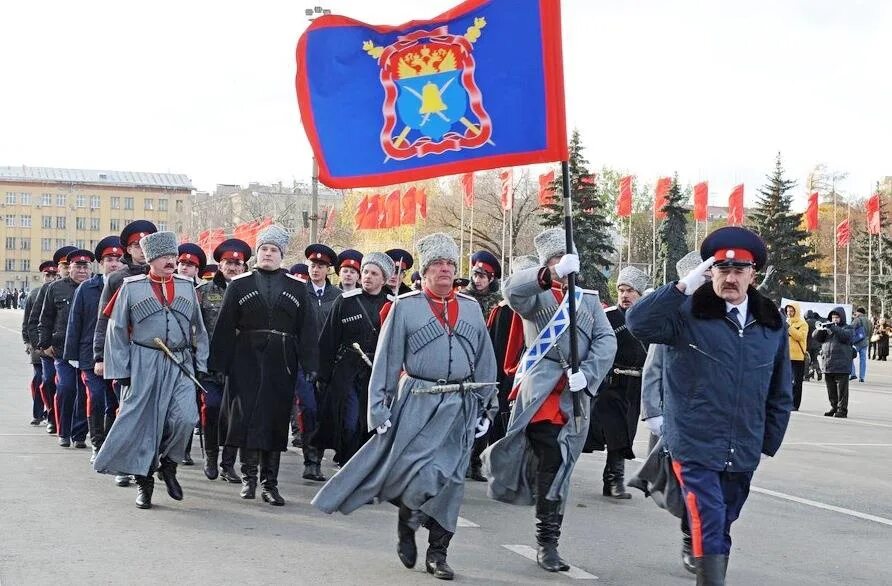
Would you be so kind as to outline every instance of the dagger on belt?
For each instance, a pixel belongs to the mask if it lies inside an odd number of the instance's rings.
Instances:
[[[372,368],[373,364],[361,347],[358,342],[354,342],[351,346],[360,356],[364,362],[368,365],[369,368]]]
[[[179,361],[178,361],[173,353],[164,343],[160,338],[155,337],[153,340],[158,346],[161,351],[177,366],[179,370],[193,382],[198,388],[206,393],[208,392],[192,373]]]

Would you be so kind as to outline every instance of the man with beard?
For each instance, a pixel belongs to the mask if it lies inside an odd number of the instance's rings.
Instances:
[[[336,268],[339,279],[339,285],[342,291],[350,291],[356,289],[359,281],[363,257],[362,253],[353,249],[346,249],[337,255],[337,259]]]
[[[57,434],[57,414],[55,397],[57,389],[57,380],[54,357],[39,349],[39,324],[45,298],[50,287],[44,286],[37,291],[33,307],[28,318],[28,330],[30,345],[39,353],[42,373],[41,392],[46,411],[47,422],[46,433]],[[77,248],[73,246],[63,246],[54,253],[52,261],[58,269],[58,279],[66,279],[69,275],[69,268],[66,256]]]
[[[205,440],[205,462],[204,473],[209,480],[214,480],[219,477],[226,482],[241,483],[241,478],[234,469],[238,449],[232,446],[224,446],[220,457],[219,421],[225,382],[223,375],[219,373],[211,373],[201,380],[203,386],[200,416]],[[226,290],[232,280],[246,271],[246,264],[252,254],[251,248],[246,241],[234,238],[223,241],[213,252],[213,257],[219,264],[220,268],[211,281],[205,283],[196,288],[206,330],[212,339],[214,333]]]
[[[455,532],[471,446],[477,433],[486,433],[495,385],[478,388],[464,385],[495,381],[495,360],[479,307],[471,298],[451,291],[460,252],[451,236],[435,232],[417,242],[425,291],[403,295],[391,306],[378,342],[368,393],[368,428],[378,432],[319,492],[311,503],[324,512],[340,511],[346,514],[377,499],[398,505],[398,557],[407,568],[414,567],[417,557],[415,532],[421,523],[429,529],[429,543],[425,563],[426,571],[441,579],[453,579],[454,573],[446,561],[448,545]]]
[[[527,349],[516,373],[511,399],[515,401],[505,437],[494,443],[483,453],[484,471],[489,478],[488,494],[494,499],[513,504],[535,505],[538,566],[549,572],[566,571],[571,567],[559,556],[558,549],[564,510],[569,493],[571,475],[586,439],[589,421],[582,415],[590,411],[590,397],[606,374],[616,352],[616,340],[596,292],[579,288],[575,290],[579,364],[577,372],[569,372],[570,344],[568,330],[568,302],[564,287],[568,275],[579,271],[578,255],[567,252],[565,231],[558,227],[541,232],[534,240],[540,266],[518,271],[505,281],[503,292],[510,308],[522,316]]]
[[[664,416],[663,436],[688,508],[698,584],[724,585],[731,545],[730,526],[738,518],[749,492],[750,482],[762,454],[773,457],[782,443],[792,408],[792,379],[786,328],[777,306],[753,287],[755,273],[766,265],[767,251],[764,242],[753,231],[740,227],[722,227],[706,237],[700,248],[702,263],[680,281],[666,284],[629,309],[625,319],[631,333],[642,342],[668,345],[663,372]],[[711,285],[706,285],[711,270]]]
[[[80,285],[75,292],[68,320],[64,359],[75,362],[85,386],[89,397],[87,419],[92,449],[91,463],[94,461],[107,433],[114,421],[118,405],[111,387],[111,383],[94,372],[93,342],[98,313],[99,301],[107,276],[120,268],[123,249],[119,236],[112,235],[100,240],[95,249],[95,256],[99,263],[99,273]]]
[[[370,363],[374,357],[381,325],[380,312],[386,302],[393,299],[383,288],[394,268],[391,259],[383,253],[374,252],[363,257],[361,268],[361,288],[344,292],[334,304],[322,331],[319,342],[320,366],[318,383],[320,399],[319,422],[312,444],[321,453],[326,449],[335,449],[335,463],[344,465],[369,437],[369,431],[365,424],[367,409],[367,392],[371,369]]]
[[[165,483],[168,494],[173,500],[183,500],[183,491],[176,478],[177,465],[184,457],[187,444],[198,416],[193,378],[199,372],[206,372],[208,342],[193,282],[174,273],[177,254],[177,238],[173,232],[157,232],[140,238],[140,246],[150,268],[149,273],[125,278],[103,313],[109,318],[104,351],[104,377],[118,381],[122,388],[120,411],[94,462],[94,469],[103,474],[134,474],[138,488],[136,506],[141,509],[151,508],[154,483],[153,473],[157,470]]]
[[[412,288],[406,285],[402,280],[405,272],[413,267],[414,260],[411,254],[405,250],[396,248],[385,251],[385,254],[390,257],[393,261],[395,268],[392,275],[388,280],[387,285],[393,295],[400,295],[412,291]]]
[[[38,266],[43,278],[42,285],[31,290],[25,300],[23,318],[21,331],[26,353],[30,355],[33,370],[30,388],[32,399],[32,419],[29,425],[38,426],[46,419],[49,408],[45,405],[42,391],[43,371],[40,352],[32,345],[31,338],[37,333],[31,331],[29,324],[31,314],[35,309],[36,299],[41,289],[58,278],[58,270],[55,262],[51,260],[45,260]],[[36,311],[40,311],[39,307]]]
[[[66,260],[70,270],[68,276],[49,285],[47,290],[39,320],[39,332],[38,349],[54,359],[57,387],[55,402],[59,441],[60,446],[69,447],[74,443],[75,448],[86,448],[85,440],[88,428],[86,417],[86,390],[83,380],[78,376],[77,367],[71,364],[63,358],[70,308],[76,289],[91,276],[90,264],[96,259],[91,251],[78,249],[69,253]]]
[[[210,370],[227,376],[220,419],[220,436],[222,445],[240,448],[242,479],[241,499],[255,499],[259,468],[263,501],[275,506],[285,505],[277,488],[280,454],[287,449],[289,420],[299,362],[309,377],[315,378],[318,367],[318,343],[317,318],[313,310],[315,304],[303,283],[280,268],[289,240],[287,232],[279,225],[271,225],[258,234],[255,269],[233,279],[227,286],[211,343]]]
[[[617,281],[618,305],[606,309],[605,312],[616,337],[617,348],[612,367],[603,381],[593,402],[588,448],[607,451],[607,455],[603,475],[603,495],[614,499],[628,499],[632,497],[625,489],[625,459],[634,459],[633,444],[637,429],[641,398],[641,374],[647,355],[647,347],[628,332],[625,322],[625,312],[639,300],[649,281],[648,275],[634,266],[626,266],[620,271]]]

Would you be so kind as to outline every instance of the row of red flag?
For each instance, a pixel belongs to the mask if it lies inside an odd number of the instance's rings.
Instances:
[[[423,219],[427,219],[427,199],[425,189],[412,186],[402,193],[397,189],[386,196],[379,194],[368,196],[363,196],[357,207],[354,217],[356,230],[394,228],[406,225],[415,225],[418,215]]]
[[[253,220],[236,225],[232,237],[241,239],[250,245],[251,249],[255,247],[257,235],[261,231],[272,224],[273,220],[267,217]],[[216,228],[203,231],[199,233],[196,244],[204,250],[210,252],[216,249],[221,243],[227,239],[226,231],[222,228]],[[187,240],[188,236],[184,235],[181,240]]]
[[[871,235],[877,235],[881,233],[880,195],[878,192],[868,199],[866,212],[867,220],[867,232]],[[852,235],[852,226],[851,219],[847,218],[841,222],[836,227],[836,238],[838,246],[847,246],[850,244]],[[813,192],[809,198],[809,204],[806,213],[807,226],[809,231],[817,230],[818,201],[818,194]]]

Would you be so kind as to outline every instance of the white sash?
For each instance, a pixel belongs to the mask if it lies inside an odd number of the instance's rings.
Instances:
[[[557,311],[531,344],[522,357],[514,379],[514,388],[518,387],[526,374],[530,370],[551,350],[558,341],[561,335],[568,329],[570,324],[569,315],[569,296],[565,296]],[[575,291],[576,308],[580,307],[583,297],[583,289],[578,287]]]

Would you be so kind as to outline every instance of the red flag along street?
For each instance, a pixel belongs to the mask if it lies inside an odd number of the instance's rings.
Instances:
[[[727,225],[732,226],[739,226],[743,225],[744,219],[744,185],[740,184],[733,189],[729,197],[729,201],[727,221]]]
[[[474,192],[474,176],[473,171],[460,176],[460,182],[464,197],[464,203],[466,207],[472,207],[475,199]]]
[[[656,218],[661,219],[666,219],[666,214],[663,209],[667,202],[667,195],[670,188],[672,179],[669,177],[662,177],[657,180],[655,190],[654,213]]]
[[[837,245],[841,247],[849,245],[851,238],[851,233],[850,220],[846,219],[839,223],[836,229],[836,235]]]
[[[813,192],[808,199],[808,204],[805,215],[806,219],[806,230],[812,232],[818,230],[818,192]]]
[[[419,216],[423,219],[427,219],[427,199],[425,189],[413,186],[401,193],[399,189],[393,190],[386,198],[383,194],[365,195],[358,203],[354,218],[355,230],[363,230],[386,229],[415,224]],[[334,209],[329,212],[325,227],[329,226],[333,221]]]
[[[416,221],[416,187],[410,187],[403,195],[401,201],[401,206],[400,225],[414,225]]]
[[[502,209],[506,211],[513,209],[514,200],[513,185],[513,173],[512,169],[506,169],[499,172],[500,186],[500,197]]]
[[[617,215],[620,217],[630,217],[632,213],[632,176],[625,176],[620,178],[619,187],[619,196],[617,202]]]
[[[880,197],[879,192],[869,198],[867,205],[867,229],[869,234],[876,235],[881,233]]]
[[[540,206],[545,206],[553,204],[555,199],[555,195],[553,185],[555,178],[555,171],[553,170],[538,176],[538,202]]]
[[[708,221],[708,181],[704,181],[694,185],[694,206],[693,215],[695,221]]]

